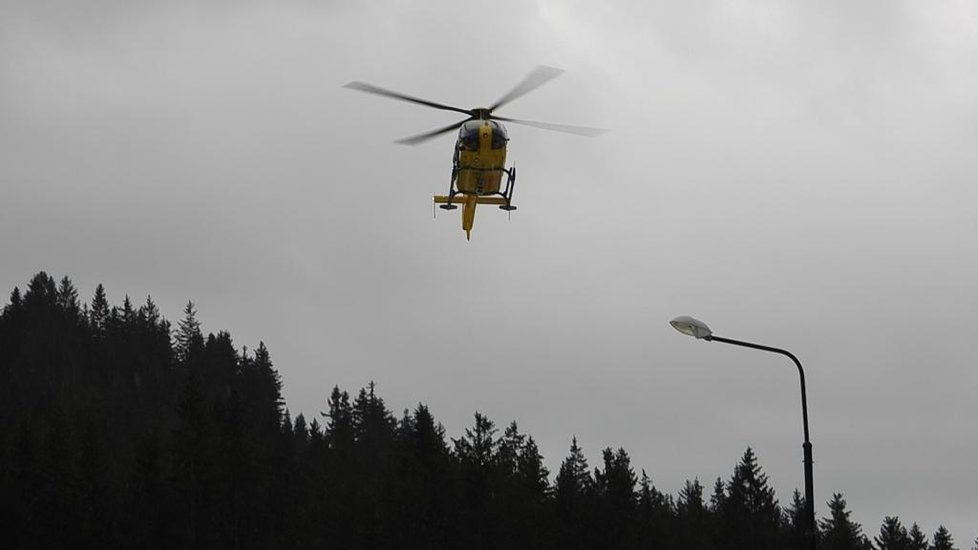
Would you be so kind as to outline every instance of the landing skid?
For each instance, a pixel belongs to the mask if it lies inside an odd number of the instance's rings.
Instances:
[[[511,202],[516,176],[515,166],[508,169],[500,169],[507,174],[506,184],[503,190],[499,192],[483,194],[459,191],[456,184],[456,179],[458,171],[457,167],[453,168],[452,176],[448,195],[441,196],[436,194],[433,198],[434,203],[444,210],[457,210],[460,203],[462,207],[462,227],[466,234],[467,239],[470,239],[476,208],[478,204],[492,204],[509,213],[517,209]]]
[[[505,187],[502,191],[484,195],[477,195],[482,199],[491,198],[495,199],[491,201],[485,200],[480,200],[479,204],[500,204],[499,209],[511,212],[518,208],[511,203],[516,179],[516,169],[515,166],[508,169],[500,170],[507,174],[507,179]],[[448,196],[436,196],[436,202],[445,204],[439,204],[439,208],[446,210],[457,210],[456,197],[460,195],[464,196],[468,194],[462,192],[457,189],[455,184],[457,173],[457,169],[453,169]],[[502,200],[502,204],[498,203],[500,197]]]

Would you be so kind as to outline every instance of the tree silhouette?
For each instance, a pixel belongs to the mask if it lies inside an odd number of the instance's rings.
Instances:
[[[702,487],[696,479],[692,482],[687,480],[677,499],[674,513],[671,498],[656,489],[644,468],[639,483],[637,511],[637,548],[671,548],[678,544],[682,548],[694,550],[707,548],[708,535],[706,526],[707,520],[702,495]],[[676,525],[674,533],[672,525]]]
[[[907,548],[910,550],[928,550],[929,546],[926,535],[922,532],[917,523],[913,523],[911,528],[908,533],[908,543]]]
[[[830,517],[820,520],[822,545],[823,550],[869,550],[873,547],[863,533],[860,525],[850,520],[850,512],[846,507],[846,502],[841,493],[835,493],[828,503]]]
[[[636,489],[637,478],[630,464],[630,459],[626,451],[620,447],[616,452],[607,447],[602,453],[604,470],[595,469],[595,491],[598,506],[597,513],[600,539],[612,547],[621,548],[633,547],[636,543],[634,529],[636,517]]]
[[[179,322],[177,332],[174,337],[175,339],[175,354],[177,359],[181,364],[188,365],[197,355],[203,351],[204,345],[204,341],[199,322],[196,318],[196,309],[192,301],[188,301],[184,309],[184,318]]]
[[[876,548],[879,550],[907,550],[909,547],[909,539],[907,531],[901,524],[899,520],[896,516],[886,516],[880,529],[880,533],[875,539]]]
[[[587,461],[579,445],[575,436],[572,440],[568,456],[563,460],[555,480],[554,496],[557,519],[557,541],[560,548],[586,548],[594,539],[591,526],[585,521],[592,512],[592,500],[594,493],[594,481],[590,473]]]
[[[956,550],[953,544],[953,539],[949,531],[941,524],[933,536],[931,548],[933,550]]]
[[[777,549],[783,547],[779,536],[780,530],[781,512],[773,490],[768,484],[767,475],[763,473],[752,449],[748,446],[727,485],[727,494],[720,507],[720,535],[722,543],[726,548],[750,550]]]
[[[805,500],[799,490],[795,489],[792,494],[792,501],[788,508],[783,510],[784,539],[786,548],[797,549],[799,550],[807,548],[806,529],[807,521],[805,513]]]
[[[575,436],[552,482],[535,439],[512,421],[499,433],[494,422],[481,413],[459,439],[446,439],[445,430],[423,403],[395,419],[372,381],[354,395],[333,386],[321,417],[309,422],[301,413],[292,418],[282,397],[282,382],[264,343],[238,351],[229,332],[203,333],[193,302],[188,302],[175,332],[150,297],[138,308],[127,295],[119,307],[109,304],[105,288],[97,284],[92,300],[84,306],[72,281],[38,272],[21,291],[15,287],[0,312],[0,517],[5,518],[4,548],[111,547],[168,548],[512,548],[733,549],[798,548],[805,502],[796,490],[787,509],[782,511],[752,448],[747,448],[727,482],[718,477],[707,503],[700,480],[686,481],[675,497],[658,491],[644,469],[638,477],[624,448],[604,448],[593,472]],[[852,520],[840,493],[829,502],[830,515],[819,523],[822,550],[873,548]],[[929,543],[915,523],[907,532],[895,516],[885,518],[876,542],[880,549],[945,550],[954,548],[950,534],[942,525]]]

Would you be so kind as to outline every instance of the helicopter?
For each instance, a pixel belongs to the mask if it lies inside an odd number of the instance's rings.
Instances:
[[[467,109],[421,99],[357,81],[346,84],[347,88],[443,110],[461,113],[469,117],[459,122],[424,133],[397,140],[399,144],[416,145],[441,135],[459,130],[454,150],[448,195],[434,195],[433,200],[443,210],[454,210],[462,205],[462,228],[470,241],[477,204],[497,205],[501,209],[510,213],[518,208],[511,203],[516,177],[515,165],[505,168],[508,139],[508,132],[501,122],[505,122],[591,137],[604,133],[604,129],[539,122],[496,116],[494,111],[550,81],[564,72],[560,69],[546,66],[538,66],[510,91],[490,106]]]

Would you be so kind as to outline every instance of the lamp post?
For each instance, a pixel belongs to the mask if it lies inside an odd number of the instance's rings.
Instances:
[[[715,336],[706,324],[689,316],[680,316],[669,322],[677,331],[697,339],[719,342],[781,354],[791,359],[797,367],[800,376],[802,415],[804,435],[803,451],[804,459],[805,491],[805,514],[807,523],[805,535],[808,542],[808,548],[812,550],[816,549],[816,530],[813,494],[813,471],[812,446],[809,437],[809,432],[806,391],[804,371],[800,362],[792,353],[782,349]]]

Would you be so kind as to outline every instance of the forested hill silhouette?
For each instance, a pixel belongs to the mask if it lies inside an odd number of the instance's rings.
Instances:
[[[203,335],[192,302],[174,329],[149,298],[137,308],[126,298],[121,306],[110,306],[101,284],[85,305],[67,276],[58,282],[42,271],[33,277],[23,293],[15,287],[0,315],[0,519],[0,548],[144,548],[541,549],[630,548],[756,550],[801,548],[803,499],[796,490],[787,506],[780,505],[752,450],[748,447],[727,481],[718,478],[708,496],[698,480],[688,481],[675,497],[658,491],[644,471],[637,475],[625,450],[604,449],[599,466],[591,469],[575,438],[556,475],[548,473],[533,437],[520,432],[515,422],[500,430],[491,420],[476,412],[474,425],[457,439],[449,438],[424,404],[395,418],[371,383],[353,397],[336,387],[326,396],[321,419],[290,418],[281,395],[281,382],[265,346],[237,351],[228,332]],[[942,526],[929,542],[915,523],[908,531],[896,517],[887,517],[872,542],[851,519],[841,493],[828,502],[830,514],[819,522],[820,547],[827,549],[900,548],[945,550],[952,547],[951,535]]]

